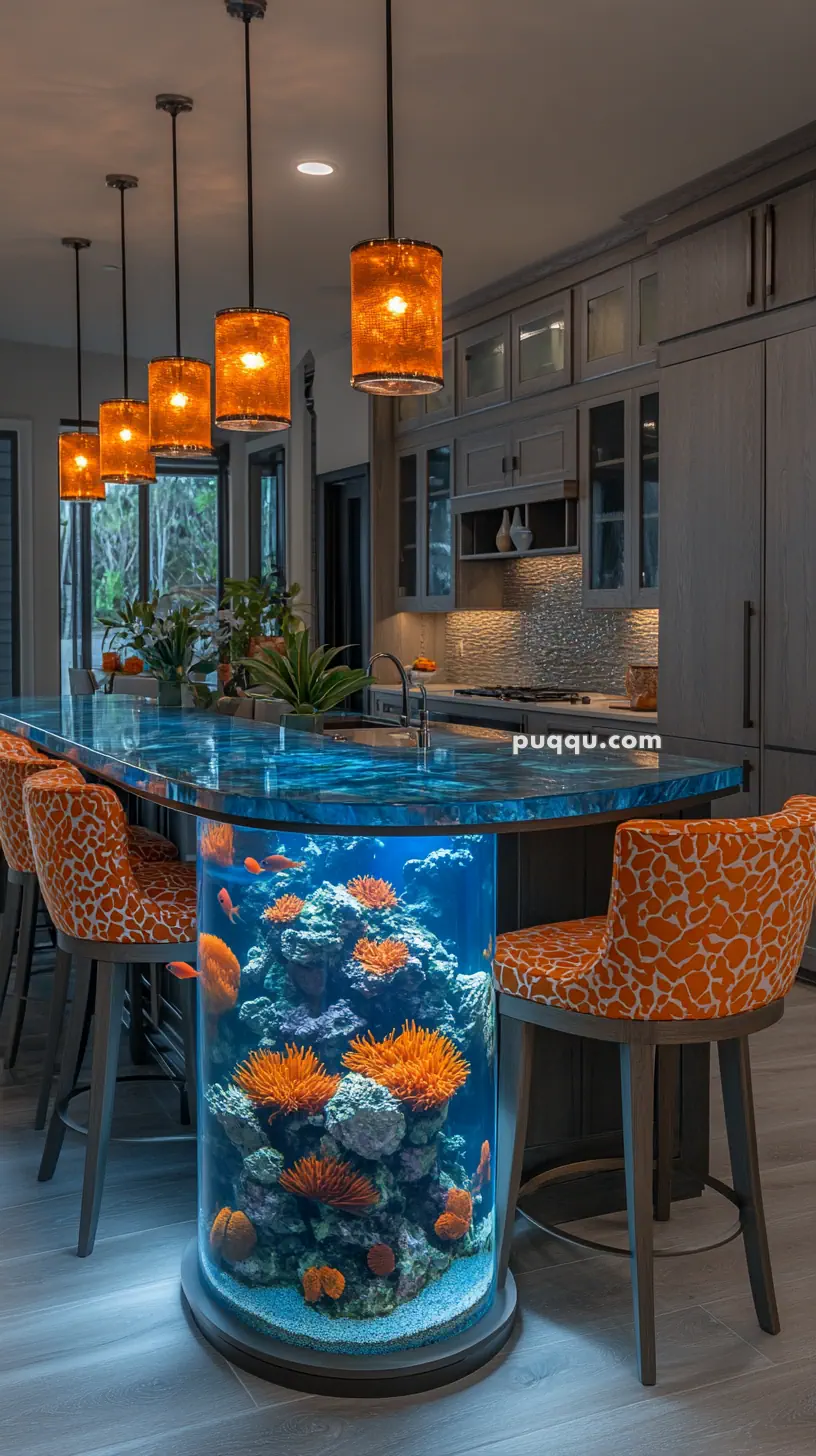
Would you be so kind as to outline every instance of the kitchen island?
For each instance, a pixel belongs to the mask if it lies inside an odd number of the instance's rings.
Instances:
[[[496,1031],[490,971],[496,929],[604,910],[616,822],[637,815],[698,815],[740,785],[741,769],[647,753],[595,753],[567,761],[540,751],[513,754],[512,737],[432,728],[431,747],[417,750],[398,732],[364,744],[99,694],[91,698],[0,702],[0,728],[20,735],[122,790],[199,820],[199,1238],[184,1260],[183,1287],[192,1314],[209,1339],[235,1362],[283,1383],[341,1393],[402,1393],[457,1379],[489,1359],[509,1335],[516,1300],[512,1280],[496,1287],[496,1225],[505,1167],[496,1136],[495,1083]],[[577,1145],[618,1140],[620,1121],[590,1051],[562,1054],[557,1037],[545,1043],[529,1159],[567,1161]],[[694,1140],[700,1168],[708,1084],[699,1061],[684,1074],[681,1137]]]

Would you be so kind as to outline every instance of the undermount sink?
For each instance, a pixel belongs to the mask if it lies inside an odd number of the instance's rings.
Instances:
[[[391,748],[401,750],[418,747],[418,730],[416,726],[408,728],[401,726],[373,725],[346,727],[332,725],[326,728],[324,735],[336,741],[355,743],[376,748]],[[430,723],[431,747],[444,747],[447,741],[464,738],[499,742],[512,743],[512,734],[499,730],[467,724]]]

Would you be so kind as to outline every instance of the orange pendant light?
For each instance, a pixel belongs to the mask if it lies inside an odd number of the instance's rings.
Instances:
[[[60,434],[58,443],[59,461],[59,499],[71,501],[92,501],[106,499],[106,490],[100,474],[99,436],[82,430],[82,368],[81,329],[80,252],[90,247],[90,241],[82,238],[62,238],[63,246],[73,248],[75,255],[76,344],[77,352],[77,431]]]
[[[225,0],[228,14],[244,23],[248,262],[248,307],[220,310],[215,317],[215,416],[217,425],[228,430],[265,432],[289,428],[291,421],[290,352],[290,322],[288,316],[274,310],[256,308],[254,300],[254,236],[250,43],[250,26],[253,19],[263,19],[268,0]]]
[[[120,197],[120,226],[123,368],[123,397],[105,401],[100,406],[99,417],[100,464],[102,478],[106,484],[147,484],[156,480],[155,459],[149,448],[149,408],[147,403],[128,398],[128,337],[125,208],[125,192],[138,186],[138,178],[125,174],[109,174],[106,178],[107,187],[118,189]]]
[[[351,251],[351,338],[353,387],[366,392],[396,396],[430,394],[443,388],[443,361],[442,252],[432,244],[395,236],[393,93],[392,0],[385,0],[388,200],[388,237],[359,242]]]
[[[156,97],[156,108],[171,115],[174,213],[174,265],[176,354],[152,359],[148,365],[149,401],[149,448],[155,454],[174,457],[208,456],[212,453],[210,392],[211,374],[209,362],[181,355],[179,221],[177,143],[177,116],[194,108],[190,97],[162,94]]]

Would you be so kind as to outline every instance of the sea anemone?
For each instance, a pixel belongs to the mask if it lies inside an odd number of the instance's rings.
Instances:
[[[265,1050],[251,1052],[247,1060],[239,1066],[234,1075],[233,1081],[254,1103],[274,1108],[273,1117],[279,1113],[305,1112],[312,1115],[320,1112],[338,1088],[341,1078],[328,1073],[311,1048],[300,1048],[295,1045],[287,1045],[284,1053]]]
[[[286,894],[276,899],[274,903],[263,911],[263,918],[269,922],[283,924],[291,922],[299,916],[305,906],[305,900],[293,894]]]
[[[245,1259],[253,1252],[257,1242],[256,1230],[248,1217],[242,1211],[234,1211],[228,1207],[223,1207],[217,1214],[212,1224],[209,1237],[211,1249],[233,1264]]]
[[[392,885],[388,881],[367,876],[357,876],[347,883],[347,888],[351,895],[367,908],[376,910],[393,908],[397,905],[398,899]]]
[[[356,942],[352,958],[359,963],[367,973],[377,976],[388,976],[405,965],[409,956],[409,948],[405,942],[393,939],[386,939],[378,942],[370,939],[362,938]]]
[[[469,1222],[450,1212],[444,1212],[437,1219],[434,1225],[435,1232],[440,1239],[447,1241],[452,1241],[460,1239],[468,1232]]]
[[[362,1175],[356,1173],[349,1163],[333,1158],[321,1159],[310,1155],[298,1160],[293,1167],[284,1171],[279,1180],[281,1186],[287,1191],[348,1212],[361,1212],[379,1202],[379,1194],[371,1182]]]
[[[241,971],[239,962],[229,946],[220,938],[207,933],[201,933],[198,943],[198,965],[200,981],[207,1011],[214,1016],[218,1016],[232,1009],[237,1002]]]
[[[323,1265],[318,1271],[324,1293],[333,1300],[339,1299],[344,1292],[346,1281],[342,1272],[335,1268]]]
[[[321,1276],[319,1268],[313,1266],[305,1270],[302,1276],[302,1282],[304,1294],[304,1298],[307,1303],[314,1303],[319,1300],[323,1292]]]
[[[216,822],[208,822],[202,831],[200,841],[200,850],[203,857],[223,867],[228,867],[233,864],[234,846],[234,830],[231,824]]]
[[[394,1270],[396,1262],[393,1249],[387,1244],[378,1241],[369,1250],[367,1256],[367,1265],[373,1274],[384,1277],[390,1275]]]
[[[406,1102],[415,1110],[426,1111],[444,1104],[465,1082],[469,1073],[469,1064],[448,1038],[438,1031],[429,1031],[406,1021],[399,1036],[394,1032],[378,1043],[369,1031],[367,1037],[353,1039],[350,1051],[343,1056],[343,1065],[386,1087],[399,1099]]]
[[[462,1220],[469,1225],[472,1219],[473,1205],[471,1194],[466,1189],[452,1188],[447,1192],[445,1207],[447,1212]]]

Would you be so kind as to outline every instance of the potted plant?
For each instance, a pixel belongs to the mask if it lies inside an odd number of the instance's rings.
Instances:
[[[281,648],[283,644],[282,630],[302,627],[301,620],[292,609],[301,590],[297,582],[287,589],[278,577],[265,578],[227,579],[220,610],[217,637],[225,691],[232,695],[246,690],[249,680],[248,670],[243,663],[265,648]]]
[[[182,686],[189,683],[191,674],[213,672],[217,665],[217,655],[208,627],[206,613],[201,606],[177,606],[163,615],[156,614],[144,641],[142,652],[146,668],[158,679],[158,702],[160,706],[181,706]],[[204,648],[209,641],[210,647],[209,654]]]
[[[282,700],[292,708],[285,720],[286,727],[322,732],[324,715],[350,695],[370,685],[374,680],[362,669],[355,669],[342,664],[332,666],[345,647],[329,648],[321,646],[311,650],[309,631],[305,628],[298,630],[287,624],[283,629],[284,647],[282,651],[263,649],[254,657],[244,659],[240,665],[246,669],[251,682],[267,690],[270,695]]]
[[[158,612],[159,596],[155,594],[148,600],[122,598],[117,602],[112,612],[98,614],[97,622],[105,628],[102,644],[103,655],[108,645],[112,649],[120,649],[141,656],[145,645],[146,635],[152,628]]]

